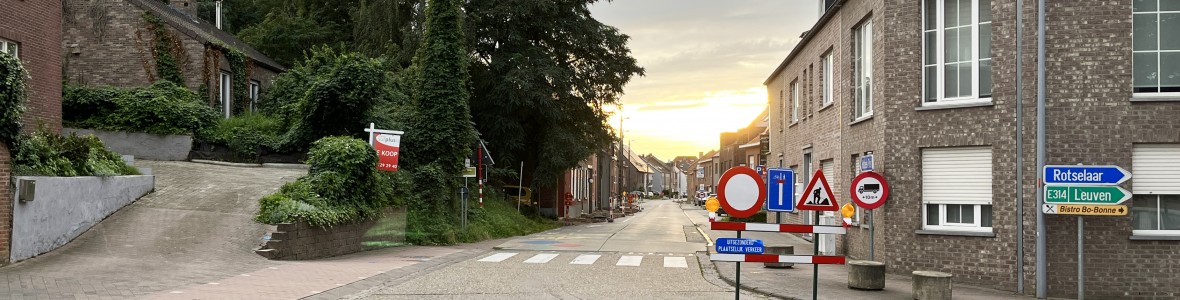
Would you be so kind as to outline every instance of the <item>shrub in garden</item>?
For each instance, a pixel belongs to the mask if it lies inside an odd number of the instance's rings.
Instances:
[[[248,113],[226,119],[222,119],[213,126],[204,129],[198,133],[197,139],[206,143],[224,145],[240,157],[253,159],[257,157],[261,149],[274,150],[280,148],[281,139],[280,134],[282,130],[278,119],[270,116],[258,113]]]
[[[309,174],[283,186],[278,193],[267,196],[259,200],[260,209],[255,221],[269,224],[293,222],[301,218],[315,226],[328,227],[335,225],[376,218],[380,215],[382,209],[396,204],[393,185],[394,175],[376,170],[377,158],[375,152],[364,140],[348,137],[326,137],[315,142],[308,154]]]
[[[31,176],[101,176],[138,175],[138,170],[126,164],[119,155],[106,149],[102,142],[96,137],[92,135],[74,135],[64,136],[40,130],[31,134],[22,135],[13,155],[14,174],[18,175]]]
[[[140,132],[169,135],[184,134],[193,134],[204,128],[214,125],[219,116],[216,110],[202,102],[195,92],[169,81],[158,81],[150,86],[130,89],[123,89],[107,87],[77,87],[69,86],[65,88],[63,100],[63,118],[67,126],[117,131]]]
[[[10,54],[4,53],[0,53],[0,141],[12,147],[18,138],[21,125],[20,121],[26,94],[25,88],[27,75],[19,60]]]

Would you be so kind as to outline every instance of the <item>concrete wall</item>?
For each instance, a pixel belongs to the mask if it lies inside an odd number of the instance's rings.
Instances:
[[[338,256],[385,247],[384,245],[405,242],[405,230],[406,208],[390,208],[385,211],[384,216],[378,219],[326,228],[315,227],[303,221],[292,223],[278,224],[277,230],[270,235],[270,239],[260,248],[255,250],[256,253],[269,259],[280,260],[308,260]]]
[[[132,155],[140,159],[168,161],[183,161],[188,159],[188,155],[192,148],[192,137],[185,135],[160,135],[143,133],[102,131],[98,130],[65,128],[63,134],[75,133],[81,135],[91,134],[96,136],[105,144],[108,149],[121,154]]]
[[[92,177],[15,177],[14,184],[22,179],[35,180],[36,190],[33,201],[23,202],[19,200],[20,188],[18,183],[13,194],[13,223],[11,261],[15,262],[36,256],[53,250],[64,245],[83,233],[108,216],[142,196],[154,190],[154,176],[146,175],[132,176]]]

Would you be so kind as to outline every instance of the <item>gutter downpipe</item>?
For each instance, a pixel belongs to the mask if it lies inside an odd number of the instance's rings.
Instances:
[[[1017,0],[1016,23],[1016,45],[1017,49],[1016,78],[1016,146],[1017,150],[1016,169],[1016,180],[1017,221],[1017,290],[1018,294],[1024,294],[1024,279],[1023,275],[1024,269],[1024,230],[1023,226],[1024,216],[1023,167],[1024,169],[1023,156],[1023,106],[1022,89],[1023,85],[1022,76],[1023,57],[1022,36],[1023,20],[1022,13],[1024,0]]]
[[[1044,177],[1043,171],[1046,161],[1045,146],[1045,98],[1046,94],[1045,71],[1045,37],[1046,33],[1045,14],[1045,0],[1038,0],[1038,13],[1037,78],[1037,137],[1036,141],[1037,157],[1037,184],[1039,188]],[[1042,189],[1036,188],[1037,208],[1036,272],[1036,297],[1042,299],[1046,298],[1047,292],[1046,232],[1044,211],[1040,208],[1043,204]]]

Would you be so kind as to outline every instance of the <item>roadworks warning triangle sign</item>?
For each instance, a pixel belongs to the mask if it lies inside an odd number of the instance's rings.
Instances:
[[[810,182],[807,187],[803,191],[802,196],[797,202],[796,209],[801,210],[828,211],[839,211],[839,206],[825,177],[822,170],[817,170],[812,177]]]

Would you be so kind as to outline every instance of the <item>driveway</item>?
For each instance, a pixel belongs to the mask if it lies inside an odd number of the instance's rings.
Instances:
[[[156,178],[156,191],[123,208],[62,248],[35,258],[0,268],[0,299],[117,299],[150,294],[168,289],[242,274],[275,264],[251,252],[271,226],[256,223],[251,220],[257,210],[259,198],[275,191],[284,183],[306,174],[305,170],[230,167],[183,162],[155,162],[142,160],[135,163],[139,166],[152,168]]]

